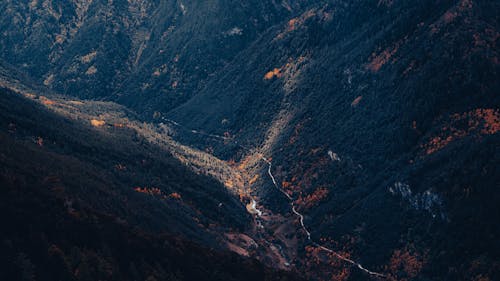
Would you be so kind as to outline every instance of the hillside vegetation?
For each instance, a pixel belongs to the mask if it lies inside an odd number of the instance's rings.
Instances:
[[[500,280],[500,196],[497,191],[500,180],[500,156],[499,1],[475,0],[258,0],[242,1],[70,0],[19,1],[5,0],[0,5],[0,84],[1,88],[0,127],[5,144],[1,166],[7,186],[43,186],[48,196],[62,201],[70,217],[86,212],[112,217],[122,227],[150,233],[153,245],[160,234],[221,251],[227,250],[255,259],[271,267],[296,271],[307,280],[367,280],[382,276],[367,273],[367,268],[391,280]]]

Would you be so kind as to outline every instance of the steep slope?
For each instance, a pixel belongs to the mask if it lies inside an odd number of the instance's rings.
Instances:
[[[314,239],[349,255],[369,267],[384,271],[398,280],[420,278],[463,280],[478,278],[498,279],[499,229],[495,222],[500,214],[495,190],[499,181],[498,153],[500,114],[498,58],[498,3],[486,1],[336,1],[314,7],[283,25],[270,30],[213,79],[202,92],[182,106],[170,112],[167,117],[194,129],[216,134],[226,134],[272,158],[275,177],[300,207]],[[305,265],[309,272],[327,272],[322,278],[330,278],[333,271],[337,277],[362,278],[356,270],[337,265],[332,268],[328,263],[335,259],[316,247],[308,247],[304,254],[324,265]],[[274,189],[269,181],[263,181],[260,193],[267,207],[283,213],[285,197]],[[220,156],[240,158],[227,144],[216,149]],[[266,173],[267,166],[262,166],[262,176]]]
[[[255,0],[242,2],[221,0],[201,1],[180,1],[176,0],[162,1],[141,0],[127,1],[50,0],[40,1],[8,1],[1,2],[0,31],[3,35],[0,41],[0,57],[60,93],[87,98],[103,98],[117,100],[136,109],[151,119],[154,111],[167,111],[187,100],[218,70],[222,68],[237,54],[257,38],[265,30],[300,7],[304,1],[269,1]]]
[[[204,176],[195,174],[173,158],[169,153],[147,142],[131,129],[119,128],[104,130],[85,125],[80,122],[60,116],[8,89],[0,88],[0,178],[1,194],[0,207],[3,229],[0,239],[2,244],[0,279],[10,280],[199,280],[300,280],[291,274],[272,270],[251,259],[245,259],[227,251],[224,233],[231,230],[236,231],[249,227],[250,221],[243,206],[219,183]],[[39,96],[41,104],[53,106],[58,100]],[[96,120],[92,124],[99,127],[103,125]],[[108,108],[107,114],[114,112]]]
[[[0,206],[3,228],[0,238],[2,242],[0,273],[1,280],[176,280],[301,280],[289,273],[273,271],[252,260],[245,260],[235,254],[217,252],[175,237],[164,235],[151,235],[126,226],[114,217],[83,208],[77,207],[69,214],[64,199],[37,185],[13,183],[2,175],[0,182],[2,184]]]
[[[84,142],[64,133],[54,144],[51,138],[67,125],[51,118],[42,131],[34,130],[33,121],[23,125],[15,142],[42,142],[44,149],[84,162],[89,171],[100,170],[114,182],[102,189],[113,194],[92,194],[86,207],[133,218],[133,223],[157,232],[170,228],[212,247],[231,248],[238,253],[259,258],[270,265],[298,269],[311,280],[364,280],[381,274],[390,280],[495,280],[500,278],[500,229],[496,222],[500,216],[498,187],[499,175],[500,88],[498,43],[500,31],[497,1],[469,0],[377,0],[289,1],[193,1],[6,1],[0,5],[5,12],[0,18],[0,56],[19,71],[16,77],[27,75],[64,94],[117,101],[136,110],[143,120],[155,120],[156,124],[141,123],[135,113],[113,103],[82,100],[58,96],[35,95],[20,81],[30,78],[9,78],[4,84],[64,116],[86,124],[69,130],[83,130]],[[134,195],[146,194],[143,199],[123,193],[122,188],[132,183]],[[16,108],[16,100],[1,108],[9,113]],[[193,171],[214,177],[226,186],[200,175],[191,177]],[[21,116],[32,109],[21,108],[12,116]],[[83,195],[75,186],[67,194]],[[96,132],[103,135],[98,139],[86,137]],[[130,208],[117,204],[125,197]],[[15,129],[6,118],[4,128]],[[181,170],[177,159],[190,168]],[[187,186],[175,184],[188,178]],[[151,196],[160,203],[151,206]],[[0,67],[0,75],[10,72]]]
[[[151,231],[178,234],[216,246],[216,232],[210,233],[207,228],[210,223],[221,227],[243,229],[249,222],[249,218],[242,204],[233,197],[228,190],[217,182],[204,176],[196,175],[175,159],[169,152],[149,143],[132,129],[115,124],[108,130],[101,129],[102,120],[93,120],[87,125],[60,117],[29,101],[25,101],[6,90],[2,90],[1,119],[3,133],[12,141],[19,143],[18,147],[25,147],[25,152],[4,156],[3,167],[15,178],[17,174],[39,179],[38,184],[54,190],[68,202],[72,202],[123,218],[126,222]],[[41,103],[50,104],[55,101],[40,95]],[[108,114],[113,111],[108,108]]]

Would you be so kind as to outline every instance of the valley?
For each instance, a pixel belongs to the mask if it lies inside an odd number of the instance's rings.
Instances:
[[[500,180],[500,26],[498,1],[470,0],[251,0],[245,1],[213,0],[7,0],[0,2],[0,176],[0,213],[7,229],[1,235],[0,280],[85,281],[98,280],[188,281],[192,280],[337,281],[380,280],[417,281],[452,280],[492,281],[500,279],[500,194],[497,187]]]
[[[167,129],[163,123],[155,124],[141,123],[128,118],[123,108],[118,105],[110,103],[97,103],[90,101],[69,99],[65,97],[51,94],[40,96],[33,94],[33,89],[16,87],[4,80],[1,86],[9,88],[26,98],[36,101],[56,113],[88,124],[101,130],[111,130],[115,127],[126,127],[134,130],[152,144],[165,146],[177,159],[185,164],[195,172],[210,175],[216,178],[232,192],[234,196],[239,196],[242,205],[246,204],[246,209],[253,217],[252,224],[246,227],[251,232],[239,233],[227,233],[222,244],[228,245],[228,249],[240,255],[255,258],[264,262],[271,263],[273,267],[285,270],[298,269],[296,264],[300,258],[297,252],[298,243],[309,243],[360,269],[370,275],[377,277],[385,277],[384,275],[366,269],[360,264],[312,240],[310,232],[304,223],[304,215],[297,211],[293,198],[281,188],[272,172],[272,162],[255,149],[240,145],[234,140],[226,136],[214,135],[198,129],[190,129],[173,120],[164,120],[173,126]],[[175,142],[171,137],[175,134],[175,130],[181,130],[191,134],[198,134],[224,144],[233,143],[249,155],[256,155],[261,161],[262,169],[277,190],[283,194],[285,200],[289,202],[290,208],[288,213],[278,214],[263,206],[255,195],[257,187],[248,184],[250,171],[235,168],[239,163],[232,165],[200,150],[192,149]],[[162,193],[148,188],[136,188],[136,192],[145,192],[153,195]],[[213,172],[223,166],[224,172]],[[215,230],[214,235],[222,230]],[[235,183],[228,186],[227,182]],[[224,203],[219,203],[220,208]]]
[[[275,188],[285,196],[290,203],[291,211],[298,219],[302,230],[306,235],[307,240],[313,245],[327,252],[332,254],[337,258],[356,267],[366,273],[375,277],[386,278],[386,275],[366,269],[360,264],[352,260],[341,255],[335,251],[319,244],[311,239],[311,233],[304,224],[304,215],[297,211],[294,203],[294,199],[285,191],[279,186],[272,172],[272,162],[262,155],[260,155],[261,160],[267,165],[267,173]],[[246,206],[249,213],[255,216],[255,220],[257,224],[255,228],[265,230],[265,227],[260,220],[262,216],[263,212],[256,208],[257,202],[254,198],[251,198],[251,202]],[[208,137],[227,142],[227,141],[231,141],[228,137],[210,134],[202,131],[190,129],[172,120],[166,120],[176,126],[181,128],[194,134],[200,134]],[[286,261],[286,257],[281,257],[275,266],[282,268],[290,267],[290,263]],[[250,154],[251,150],[246,147],[240,147]],[[267,244],[276,247],[266,240]],[[277,237],[270,237],[274,240]],[[265,223],[273,223],[268,221]],[[293,245],[285,245],[289,247]],[[282,265],[280,261],[284,261]],[[274,215],[270,215],[271,218]]]

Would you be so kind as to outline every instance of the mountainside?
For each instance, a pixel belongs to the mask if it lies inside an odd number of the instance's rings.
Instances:
[[[48,212],[40,198],[55,200],[64,205],[57,213],[72,226],[88,225],[105,245],[116,228],[125,230],[124,238],[149,237],[138,246],[148,250],[165,239],[188,246],[166,246],[169,253],[188,247],[181,271],[186,281],[196,277],[185,273],[197,248],[203,255],[222,255],[220,264],[204,258],[197,279],[217,266],[213,280],[225,275],[224,264],[233,280],[291,278],[285,273],[265,268],[259,263],[313,280],[500,280],[500,195],[496,191],[500,182],[500,77],[499,72],[500,2],[482,0],[375,0],[231,1],[73,0],[15,1],[2,1],[0,52],[1,120],[3,181],[10,187],[5,193],[27,205],[29,201],[12,190],[17,184],[25,187],[41,212]],[[140,279],[154,271],[140,268],[138,277],[120,267],[121,275]],[[7,202],[2,202],[10,214],[23,209]],[[154,269],[155,273],[170,263],[168,254]],[[242,263],[248,274],[231,270]],[[240,255],[233,265],[229,250]],[[49,192],[28,191],[40,186]],[[153,274],[159,281],[171,278]],[[76,243],[62,239],[58,243]]]
[[[54,113],[8,89],[1,88],[0,133],[0,181],[2,195],[0,205],[4,227],[1,235],[2,247],[0,277],[7,280],[190,280],[201,278],[205,280],[299,280],[290,274],[269,269],[253,260],[245,259],[229,253],[224,245],[228,243],[224,233],[245,229],[250,222],[244,207],[230,195],[225,188],[212,179],[196,174],[185,168],[167,152],[147,142],[142,136],[135,133],[133,127],[126,128],[115,125],[104,130],[78,121],[65,118]],[[61,101],[39,96],[41,104],[50,106]],[[82,113],[80,121],[86,121]],[[193,244],[190,240],[204,245]]]
[[[0,57],[29,74],[35,79],[61,93],[74,95],[85,98],[103,98],[120,101],[142,112],[147,112],[146,116],[150,118],[155,110],[167,111],[184,102],[190,97],[218,70],[224,67],[238,53],[253,42],[262,32],[300,7],[304,1],[281,2],[256,0],[242,2],[234,1],[160,1],[144,0],[124,1],[72,0],[16,1],[6,0],[0,4],[3,14],[0,18],[0,30],[3,35],[0,41]]]
[[[257,147],[257,151],[272,157],[278,180],[301,208],[316,240],[326,239],[327,244],[348,252],[373,268],[385,267],[401,278],[421,276],[454,280],[498,276],[499,245],[495,241],[500,234],[497,222],[499,214],[497,189],[499,180],[498,134],[500,117],[498,46],[498,3],[486,1],[396,1],[385,2],[368,1],[336,1],[328,5],[319,5],[262,36],[252,47],[246,50],[199,94],[184,105],[169,113],[167,117],[192,128],[231,135],[243,143]],[[284,197],[264,181],[260,193],[270,209]],[[221,147],[220,155],[231,158],[231,148]]]

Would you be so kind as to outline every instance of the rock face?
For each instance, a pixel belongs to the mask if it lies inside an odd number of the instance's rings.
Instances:
[[[500,226],[500,194],[496,191],[499,181],[500,105],[498,1],[462,0],[404,0],[264,1],[153,1],[149,0],[109,1],[24,1],[4,0],[0,6],[0,57],[25,83],[40,84],[60,94],[116,102],[136,112],[144,122],[169,122],[175,139],[226,161],[253,180],[227,180],[226,187],[233,188],[245,181],[264,212],[262,222],[266,228],[278,217],[289,224],[275,228],[282,241],[294,240],[282,252],[294,252],[294,267],[312,280],[357,280],[369,278],[363,272],[347,265],[308,241],[289,209],[289,202],[273,185],[262,157],[272,160],[272,174],[300,211],[313,239],[394,280],[495,280],[500,278]],[[95,118],[97,130],[111,125]],[[247,250],[231,242],[232,247],[248,254]],[[237,214],[245,207],[241,205],[231,207]],[[217,168],[206,174],[217,177]]]

